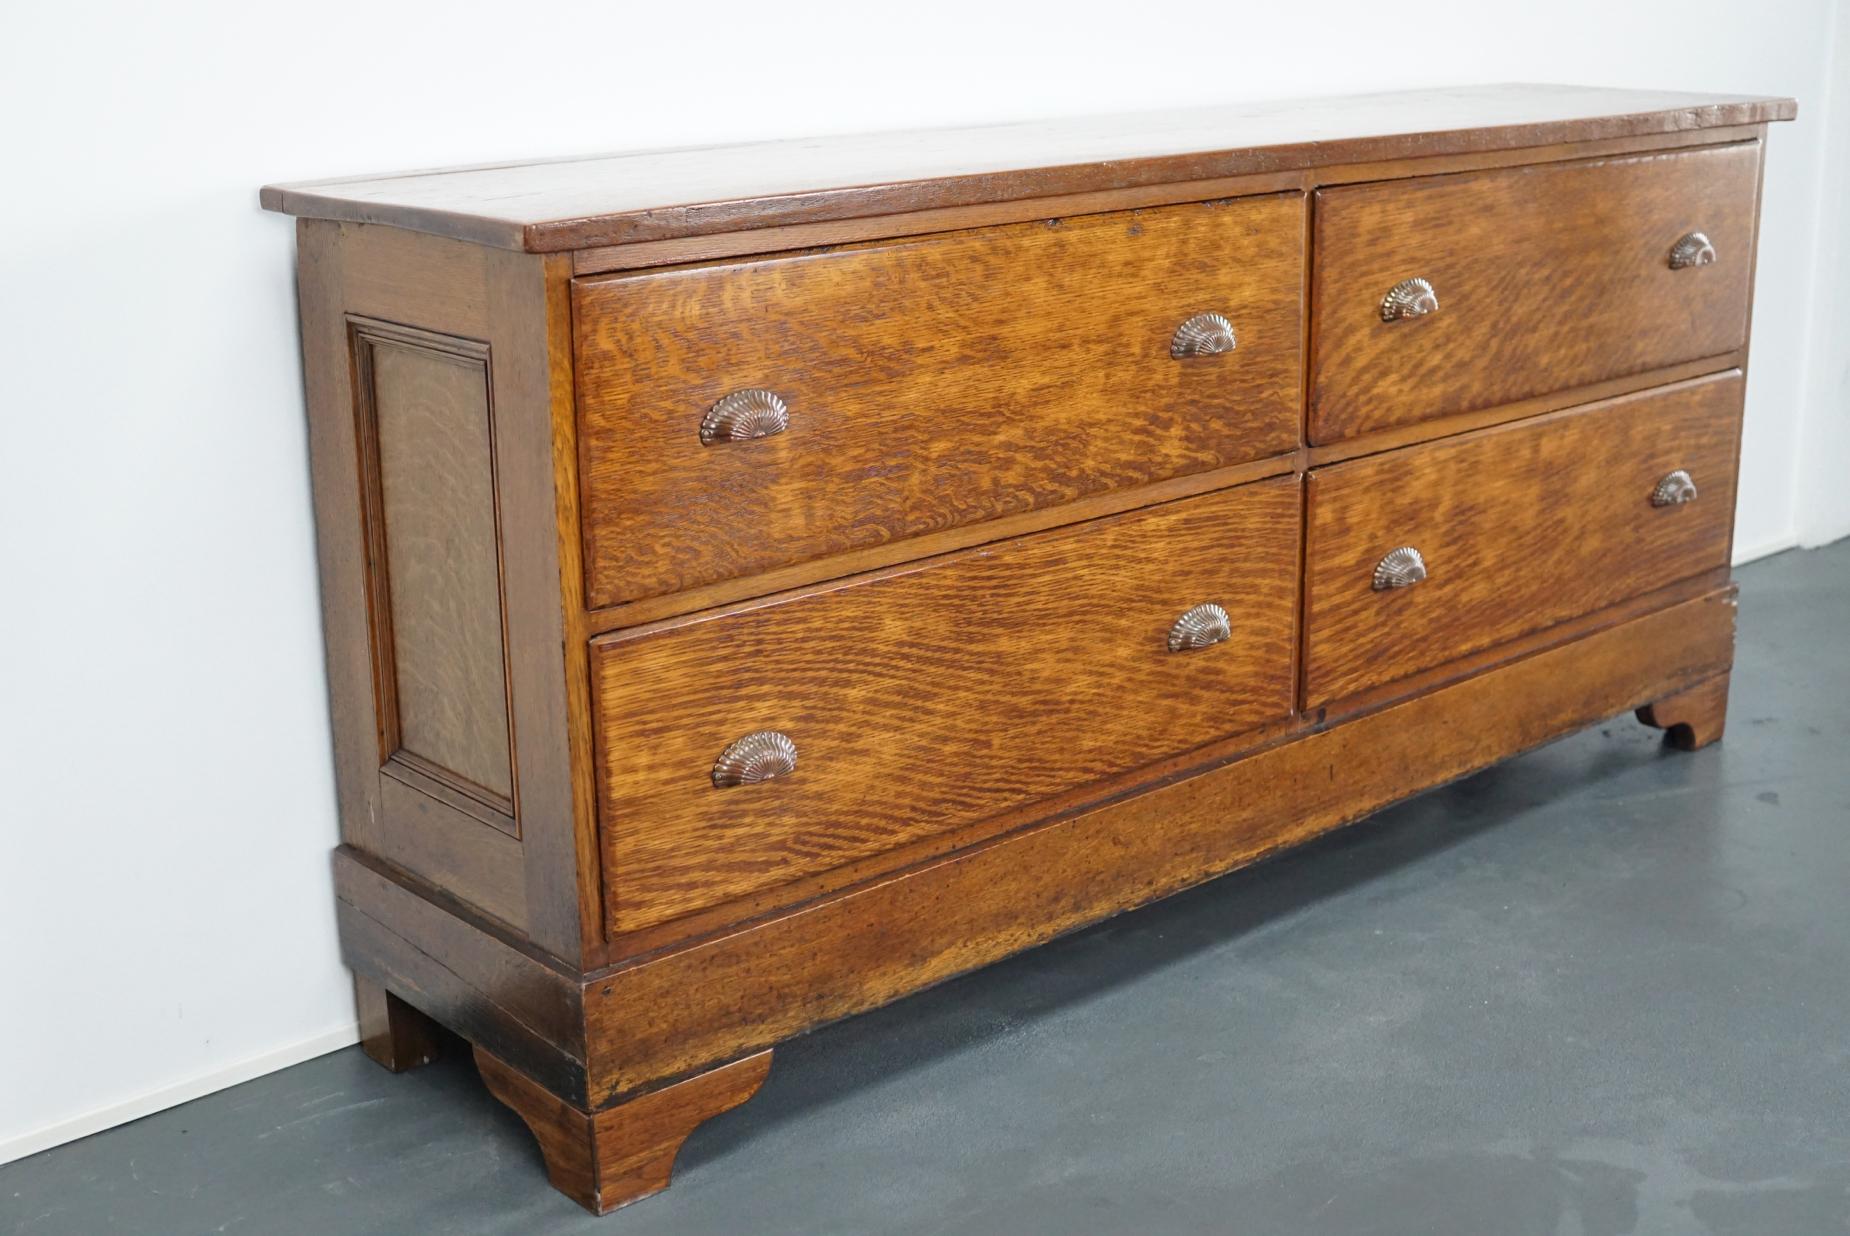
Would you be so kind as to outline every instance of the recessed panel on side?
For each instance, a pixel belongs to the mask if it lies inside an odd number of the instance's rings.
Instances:
[[[373,323],[353,324],[371,569],[382,761],[387,771],[491,824],[514,831],[514,794],[487,348],[471,341]]]

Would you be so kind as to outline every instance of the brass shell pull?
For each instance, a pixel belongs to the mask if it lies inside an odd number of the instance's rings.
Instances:
[[[1679,238],[1670,251],[1668,261],[1669,268],[1673,270],[1710,265],[1717,260],[1716,250],[1706,234],[1699,231],[1692,231]]]
[[[1177,328],[1172,338],[1170,349],[1172,358],[1179,359],[1228,353],[1236,348],[1236,337],[1230,321],[1220,313],[1204,312],[1190,317]]]
[[[1391,323],[1402,320],[1419,318],[1436,313],[1440,306],[1432,284],[1424,277],[1413,277],[1397,283],[1384,297],[1380,306],[1380,316],[1383,322]]]
[[[785,733],[768,730],[747,734],[728,746],[713,767],[711,777],[714,787],[725,788],[762,782],[791,773],[796,769],[797,751],[794,743]]]
[[[1218,604],[1203,603],[1186,610],[1175,622],[1168,633],[1167,646],[1171,653],[1202,648],[1228,640],[1231,636],[1230,618],[1226,610]]]
[[[699,436],[703,445],[763,438],[784,432],[789,426],[788,410],[783,400],[772,391],[760,388],[749,388],[730,393],[712,405],[701,422]]]
[[[1694,501],[1698,496],[1698,490],[1690,474],[1685,470],[1677,469],[1664,476],[1656,485],[1651,496],[1651,502],[1654,507],[1663,507],[1680,505]]]
[[[1372,586],[1375,591],[1382,591],[1409,587],[1427,579],[1427,570],[1422,554],[1413,546],[1402,546],[1392,550],[1380,560],[1373,571]]]

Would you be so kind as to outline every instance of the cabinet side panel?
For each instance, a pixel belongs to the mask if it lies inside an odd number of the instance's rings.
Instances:
[[[369,542],[374,548],[373,623],[378,662],[383,762],[423,774],[496,813],[484,821],[514,831],[514,794],[487,349],[462,339],[417,336],[361,321],[353,326],[359,431],[366,477]]]
[[[305,221],[298,228],[299,280],[310,442],[337,781],[343,840],[521,932],[528,930],[527,861],[515,824],[521,792],[520,762],[509,755],[522,685],[510,681],[498,562],[499,487],[496,479],[489,329],[481,311],[480,275],[469,272],[464,252],[433,263],[412,252],[381,254],[355,243],[354,227]],[[395,324],[423,319],[442,334]]]
[[[302,320],[343,839],[418,884],[479,909],[554,957],[573,965],[601,946],[582,620],[574,461],[569,259],[507,252],[381,226],[303,221],[298,228]]]

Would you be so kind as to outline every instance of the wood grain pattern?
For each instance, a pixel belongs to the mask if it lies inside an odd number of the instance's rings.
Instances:
[[[648,152],[271,186],[261,192],[264,207],[294,214],[413,228],[503,247],[550,251],[875,215],[1337,164],[1606,140],[1791,119],[1797,106],[1789,99],[1532,84],[1507,84],[1230,105],[1163,112]]]
[[[1288,191],[1308,192],[1320,186],[1453,173],[1459,171],[1723,143],[1764,137],[1765,125],[1737,125],[1630,137],[1348,163],[1330,163],[1284,171],[1254,172],[1205,180],[1187,180],[864,217],[768,227],[575,250],[571,255],[574,272],[581,275],[663,266],[1012,223]]]
[[[366,490],[350,316],[386,321],[420,320],[453,336],[480,339],[491,334],[482,298],[484,252],[459,243],[381,228],[362,229],[304,219],[297,225],[298,273],[310,456],[342,841],[416,872],[516,927],[528,922],[520,841],[451,802],[415,791],[403,778],[382,775],[382,735],[388,731],[378,698],[375,546],[369,545],[363,499]]]
[[[1603,630],[1717,592],[1730,584],[1728,568],[1717,567],[1595,612],[1563,622],[1368,691],[1345,697],[1337,706],[1297,714],[1088,785],[1038,799],[965,828],[931,834],[901,846],[641,930],[612,934],[607,938],[608,960],[633,957],[687,944],[733,926],[911,868],[1041,821],[1083,813],[1228,761],[1245,758],[1344,721],[1378,711],[1419,695],[1554,649]]]
[[[1317,445],[1382,428],[1461,413],[1660,366],[1733,351],[1745,342],[1761,145],[1749,142],[1711,149],[1555,164],[1321,190],[1317,193],[1309,436]],[[1383,323],[1378,309],[1388,288],[1414,275],[1430,280],[1439,298],[1439,312],[1414,320]],[[1720,257],[1712,266],[1672,271],[1667,256],[1678,238],[1698,228],[1711,237]]]
[[[344,255],[338,226],[304,219],[297,224],[297,284],[311,486],[329,697],[337,808],[343,842],[375,850],[382,842],[379,763],[382,743],[376,693],[375,648],[368,604],[374,580],[363,512],[364,479],[353,388],[350,328],[344,313],[345,284]]]
[[[502,827],[485,827],[478,813],[465,811],[431,790],[439,783],[412,784],[413,778],[401,775],[404,766],[393,761],[376,778],[381,826],[379,836],[368,851],[467,901],[504,922],[518,927],[529,925],[523,840]]]
[[[1606,628],[1626,622],[1715,593],[1730,586],[1729,568],[1719,565],[1649,591],[1636,594],[1610,606],[1542,628],[1402,678],[1345,696],[1334,703],[1305,711],[1299,715],[1307,728],[1323,728],[1353,717],[1368,714],[1420,694],[1461,681],[1494,668],[1569,644]]]
[[[571,1106],[479,1046],[475,1054],[479,1072],[490,1093],[517,1113],[536,1136],[553,1185],[598,1216],[666,1189],[681,1145],[698,1125],[747,1101],[761,1087],[771,1064],[771,1053],[765,1050],[593,1114]]]
[[[541,835],[528,868],[530,893],[555,905],[560,930],[568,917],[576,917],[577,948],[565,954],[582,968],[607,960],[603,921],[602,876],[587,642],[593,633],[582,601],[586,594],[579,500],[575,356],[572,336],[570,258],[557,254],[550,258],[542,290],[549,431],[534,433],[534,446],[549,449],[554,510],[552,571],[559,602],[544,611],[558,621],[557,648],[547,641],[532,651],[537,664],[531,676],[557,685],[542,702],[553,718],[553,727],[530,738],[546,755],[542,768],[551,773],[544,800],[535,804],[553,819],[557,827]],[[531,568],[543,581],[549,565],[544,556]],[[554,679],[551,669],[562,665],[562,677]]]
[[[1665,742],[1679,750],[1694,751],[1720,740],[1724,734],[1730,681],[1729,673],[1722,673],[1676,694],[1653,702],[1637,710],[1637,719],[1643,724],[1665,730]]]
[[[585,613],[586,635],[601,634],[753,598],[761,597],[946,553],[1172,501],[1298,471],[1303,463],[1298,450],[1263,459],[1078,499],[1072,502],[922,535],[905,541],[871,546],[658,597],[645,598]]]
[[[611,929],[628,931],[955,827],[1289,714],[1292,683],[1299,483],[1280,479],[988,547],[778,603],[599,639],[593,647]],[[789,734],[800,750],[797,772],[772,782],[717,791],[707,780],[714,761],[733,738],[767,728]],[[1168,653],[1166,635],[1179,614],[1204,601],[1222,602],[1235,618],[1232,641],[1192,652]]]
[[[577,976],[546,962],[519,934],[436,888],[345,845],[334,856],[337,919],[343,960],[359,977],[478,1046],[487,1047],[570,1102],[586,1103],[586,1057],[582,986]]]
[[[591,794],[578,798],[572,743],[589,750],[588,717],[575,739],[566,674],[584,663],[575,519],[570,542],[560,540],[561,505],[569,512],[576,487],[570,464],[555,457],[555,427],[575,418],[569,326],[570,259],[508,252],[390,228],[303,221],[298,228],[304,359],[343,839],[517,928],[560,959],[593,956],[602,943],[596,863],[580,864],[579,852],[594,852]],[[374,688],[387,664],[371,638],[378,598],[367,582],[386,547],[367,543],[361,406],[371,382],[356,361],[353,335],[362,332],[471,358],[479,380],[485,360],[493,484],[485,495],[476,473],[463,501],[456,486],[413,459],[403,470],[427,507],[406,516],[425,525],[407,571],[428,578],[448,577],[456,525],[479,531],[493,519],[500,540],[507,716],[501,743],[513,742],[512,798],[519,827],[492,827],[491,809],[435,775],[432,763],[398,757],[381,766],[381,737],[390,727]],[[480,454],[481,438],[471,423],[432,425],[434,452],[458,445],[443,436],[467,435],[468,451]],[[431,610],[432,639],[456,639],[446,614]],[[481,409],[480,389],[441,392]]]
[[[586,1009],[593,1102],[697,1069],[893,999],[1253,861],[1428,788],[1677,691],[1727,668],[1732,657],[1735,608],[1731,589],[1599,631],[1585,638],[1319,732],[1070,817],[1061,818],[688,947],[644,957],[587,980]]]
[[[1735,487],[1733,460],[1740,423],[1742,381],[1736,371],[1317,470],[1310,475],[1307,501],[1304,707],[1312,708],[1726,563]],[[1420,549],[1431,575],[1410,588],[1375,592],[1370,581],[1379,558],[1401,544]],[[1700,499],[1683,507],[1653,508],[1649,497],[1661,477],[1679,467],[1699,478]]]
[[[717,266],[580,280],[576,288],[583,499],[589,602],[595,607],[652,596],[1280,453],[1298,445],[1302,198],[1295,194],[1021,225]],[[775,391],[789,407],[790,430],[758,441],[703,446],[696,432],[707,409],[728,392],[757,386]],[[1240,343],[1231,354],[1176,361],[1170,354],[1171,335],[1187,317],[1208,310],[1231,318]]]
[[[344,948],[352,962],[580,1109],[589,1112],[740,1056],[812,1026],[871,1007],[1293,844],[1411,794],[1593,722],[1680,694],[1727,671],[1732,658],[1735,600],[1727,587],[1596,629],[1469,677],[1232,758],[1220,752],[1165,775],[1142,794],[1122,794],[826,898],[667,950],[657,949],[579,978],[552,969],[494,925],[343,848],[335,854]],[[558,1076],[558,1039],[582,1059],[576,1079]]]
[[[1742,367],[1748,351],[1744,347],[1709,358],[1657,368],[1584,386],[1551,391],[1543,395],[1470,412],[1397,426],[1306,449],[1302,463],[1313,468],[1513,422]]]
[[[353,325],[363,467],[368,473],[367,518],[375,565],[374,623],[380,681],[381,761],[399,758],[450,788],[493,807],[513,832],[513,779],[487,349],[478,343],[361,320]]]
[[[589,720],[583,693],[584,645],[579,599],[584,593],[575,538],[563,535],[560,516],[575,511],[576,479],[570,468],[571,437],[560,433],[576,416],[570,325],[570,261],[561,255],[535,260],[499,250],[479,250],[496,357],[492,372],[496,408],[498,492],[501,500],[517,787],[529,939],[568,963],[596,955],[602,936],[598,913],[599,872],[594,853],[594,795],[588,782]]]
[[[1690,748],[1721,736],[1732,656],[1733,594],[1726,581],[1765,122],[1793,115],[1791,100],[1504,86],[718,151],[670,152],[265,190],[268,206],[392,224],[306,221],[298,228],[305,364],[344,845],[336,853],[337,920],[370,1055],[395,1068],[427,1058],[440,1021],[475,1046],[486,1082],[528,1122],[558,1186],[599,1211],[664,1187],[686,1133],[758,1088],[773,1044],[1288,847],[1421,790],[1628,709]],[[695,430],[713,400],[745,385],[777,389],[793,416],[780,438],[705,449]],[[790,733],[800,758],[788,777],[721,791],[709,771],[729,741],[768,727]],[[1177,323],[1206,310],[1234,319],[1236,351],[1178,365],[1167,346]],[[1374,315],[1384,287],[1413,273],[1439,285],[1438,317],[1385,328]],[[1175,616],[1204,600],[1226,606],[1233,638],[1195,652],[1166,651]],[[1374,561],[1406,541],[1424,549],[1432,576],[1405,593],[1368,588]],[[1669,271],[1669,244],[1699,228],[1717,245],[1715,266]],[[1696,502],[1657,509],[1648,493],[1674,467],[1696,474]],[[499,747],[486,670],[501,662]]]

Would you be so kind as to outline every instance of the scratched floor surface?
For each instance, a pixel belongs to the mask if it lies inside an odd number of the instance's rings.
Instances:
[[[349,1049],[0,1170],[0,1233],[804,1233],[1405,1233],[1419,1236],[1662,1233],[1814,1234],[1850,1231],[1850,542],[1830,550],[1787,554],[1742,570],[1741,638],[1727,741],[1695,756],[1669,753],[1629,718],[1569,738],[1280,859],[781,1048],[760,1097],[693,1135],[671,1192],[599,1221],[550,1190],[525,1127],[486,1096],[464,1054],[394,1079]]]

